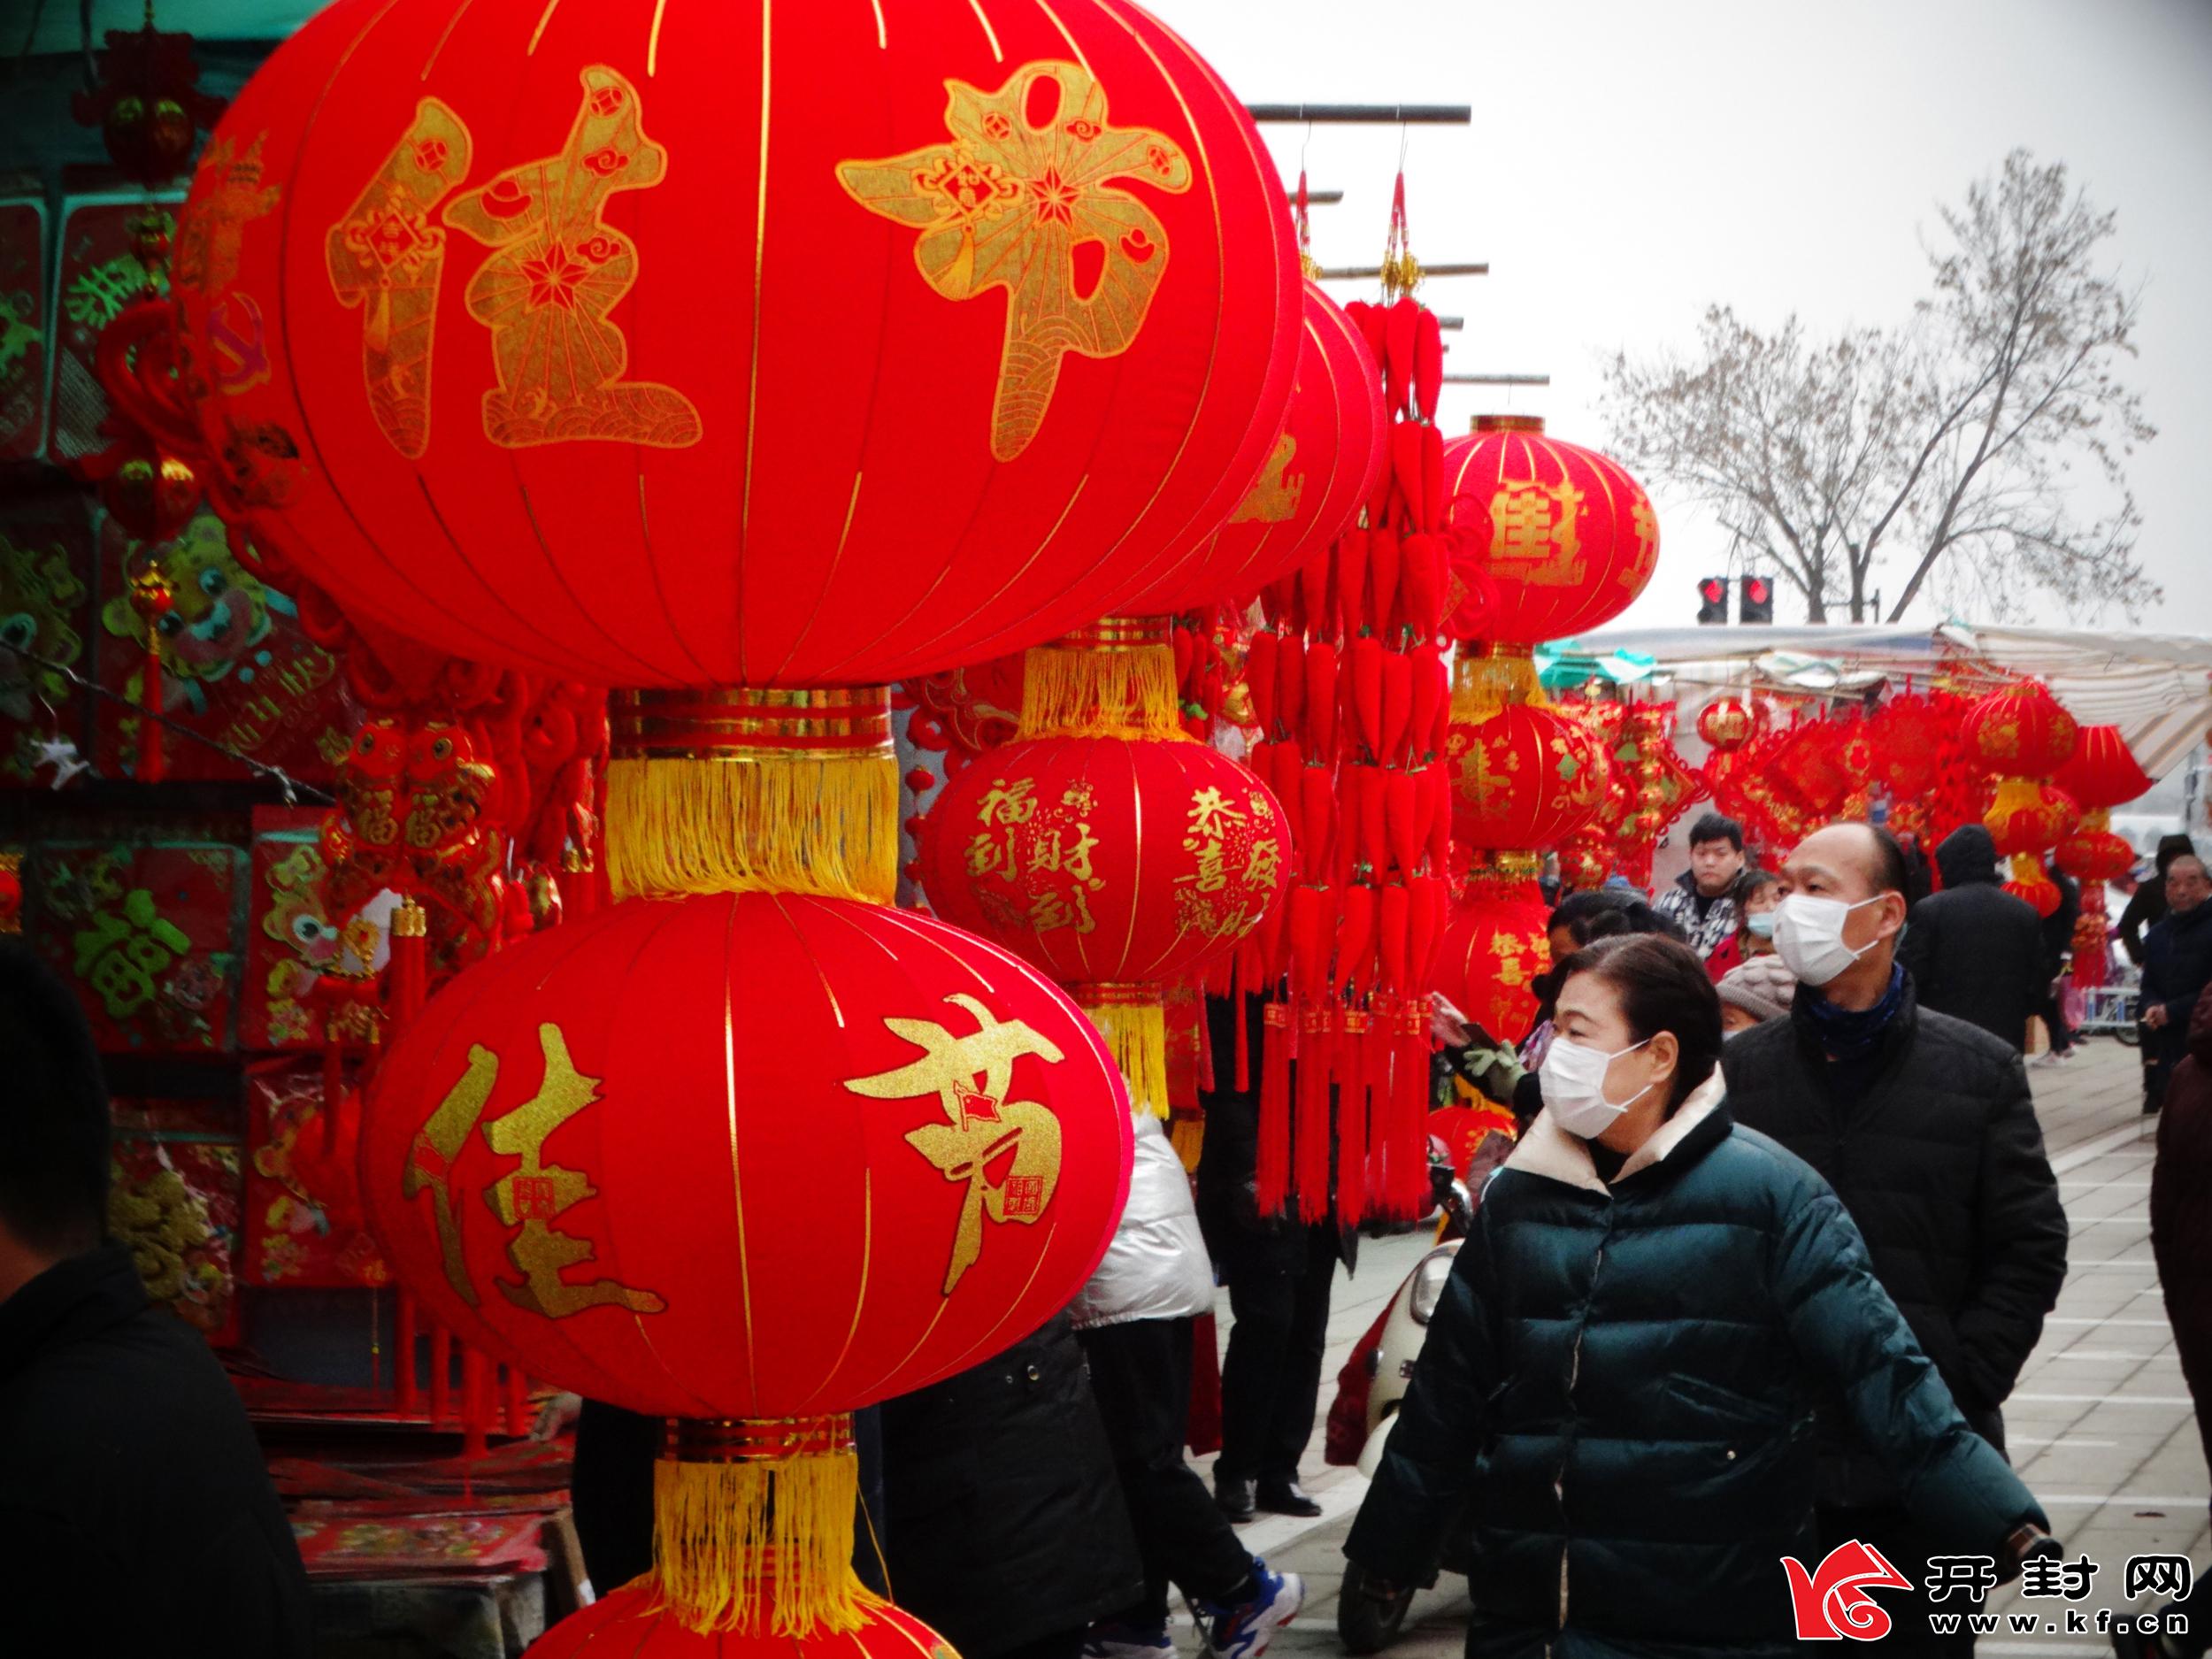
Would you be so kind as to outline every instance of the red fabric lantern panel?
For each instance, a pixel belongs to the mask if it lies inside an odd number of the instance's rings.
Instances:
[[[1617,616],[1640,595],[1655,568],[1660,544],[1655,514],[1643,488],[1618,465],[1600,453],[1543,435],[1541,419],[1525,417],[1484,417],[1474,433],[1445,444],[1444,472],[1453,572],[1448,631],[1453,636],[1531,645],[1578,634]]]
[[[2060,841],[2053,856],[2057,868],[2087,886],[2110,881],[2126,873],[2137,861],[2133,847],[2123,837],[2101,826],[2093,826],[2088,819],[2102,817],[2104,810],[2085,816],[2083,826]]]
[[[2031,779],[2008,778],[1999,780],[1995,801],[1982,818],[2001,855],[2036,854],[2070,834],[2081,821],[2081,810],[2062,790]]]
[[[1728,753],[1740,749],[1763,728],[1763,711],[1757,703],[1728,695],[1709,701],[1698,715],[1697,730],[1701,738],[1716,751]]]
[[[1454,905],[1440,946],[1433,987],[1500,1041],[1517,1043],[1532,1025],[1538,1004],[1532,981],[1551,965],[1546,924],[1549,914],[1532,884],[1522,883],[1507,887],[1482,888]]]
[[[2154,782],[2139,764],[2116,725],[2080,726],[2074,754],[2057,770],[2053,780],[2085,810],[2108,809],[2131,803],[2154,787]]]
[[[783,1635],[694,1632],[663,1605],[650,1582],[640,1580],[611,1591],[555,1626],[528,1650],[528,1659],[955,1659],[949,1646],[921,1621],[891,1605],[864,1607],[863,1627],[849,1633],[797,1638]]]
[[[1531,850],[1552,845],[1595,819],[1604,802],[1610,770],[1599,739],[1583,724],[1548,707],[1511,703],[1472,721],[1454,720],[1448,731],[1447,751],[1452,783],[1452,830],[1454,840],[1463,849]]]
[[[926,1385],[1018,1338],[1066,1302],[1102,1257],[1125,1194],[1132,1139],[1125,1089],[1091,1027],[1063,995],[1009,955],[927,918],[876,905],[755,893],[626,903],[535,936],[459,976],[384,1060],[371,1096],[362,1174],[373,1222],[394,1267],[443,1325],[531,1375],[653,1416],[760,1418],[841,1410]]]
[[[1908,692],[1885,703],[1872,718],[1875,777],[1898,802],[1909,802],[1933,785],[1947,752],[1955,741],[1960,708],[1956,698]]]
[[[2039,681],[2021,681],[1983,697],[1967,709],[1962,730],[1970,755],[1985,771],[2002,775],[2049,777],[2065,764],[2077,746],[2078,724]]]
[[[1295,383],[1285,424],[1257,480],[1219,528],[1210,534],[1200,560],[1130,603],[1133,613],[1149,614],[1199,609],[1221,600],[1241,601],[1323,551],[1354,518],[1373,488],[1387,457],[1388,426],[1379,372],[1359,329],[1310,279]]]
[[[954,779],[923,825],[923,875],[930,903],[940,916],[996,941],[1059,980],[1071,984],[1155,983],[1182,978],[1223,955],[1275,905],[1291,874],[1291,831],[1279,804],[1251,772],[1202,742],[1051,737],[1009,744],[972,763]]]
[[[898,9],[526,0],[342,0],[317,15],[250,81],[205,153],[177,241],[176,288],[200,412],[231,503],[346,608],[459,655],[618,685],[868,683],[1006,652],[1089,621],[1168,578],[1245,495],[1284,426],[1304,314],[1281,182],[1242,106],[1185,42],[1125,0],[1055,9],[1038,0],[917,0]]]

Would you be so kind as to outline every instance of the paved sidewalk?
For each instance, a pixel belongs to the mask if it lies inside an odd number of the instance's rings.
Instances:
[[[2028,1071],[2072,1232],[2068,1284],[2006,1411],[2012,1458],[2048,1511],[2070,1558],[2085,1553],[2102,1565],[2096,1594],[2080,1606],[2129,1610],[2119,1580],[2130,1554],[2185,1552],[2203,1566],[2212,1542],[2207,1522],[2211,1486],[2166,1319],[2147,1239],[2151,1121],[2142,1118],[2137,1051],[2096,1038],[2069,1064]],[[1318,1423],[1302,1478],[1325,1509],[1318,1522],[1263,1517],[1240,1532],[1272,1565],[1302,1572],[1310,1586],[1305,1612],[1271,1652],[1340,1654],[1335,1622],[1343,1540],[1367,1482],[1355,1471],[1324,1468]],[[1325,1417],[1344,1356],[1428,1247],[1425,1235],[1363,1243],[1357,1278],[1338,1277],[1320,1409]],[[1413,1659],[1457,1659],[1469,1607],[1463,1580],[1449,1577],[1417,1597],[1394,1655]],[[1983,1638],[1978,1653],[2064,1657],[2111,1654],[2107,1638],[2061,1633]],[[2021,1602],[2013,1586],[1990,1600],[1989,1611],[2047,1610],[2063,1602]],[[1218,1310],[1225,1335],[1230,1323],[1225,1294]]]

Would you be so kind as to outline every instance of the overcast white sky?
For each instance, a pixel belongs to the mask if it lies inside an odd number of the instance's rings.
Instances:
[[[1776,323],[1793,309],[1816,328],[1899,318],[1927,288],[1922,238],[1941,231],[1935,210],[2018,144],[2065,163],[2098,204],[2118,211],[2117,261],[2145,285],[2136,381],[2161,436],[2131,462],[2146,562],[2167,594],[2141,626],[2212,633],[2207,541],[2212,525],[2212,0],[1680,0],[1506,5],[1473,0],[1148,0],[1251,102],[1471,103],[1473,127],[1411,128],[1407,168],[1415,252],[1428,262],[1488,259],[1493,274],[1425,286],[1432,307],[1468,319],[1447,361],[1451,369],[1551,373],[1548,389],[1447,388],[1446,430],[1462,431],[1477,410],[1507,406],[1543,414],[1556,434],[1594,444],[1600,355],[1688,340],[1705,305],[1727,300],[1755,323]],[[1316,251],[1325,264],[1371,264],[1379,254],[1400,134],[1393,128],[1266,128],[1288,183],[1304,150],[1312,187],[1344,188],[1347,202],[1314,211]],[[1660,571],[1624,623],[1665,625],[1694,621],[1695,578],[1723,567],[1724,539],[1655,488],[1663,534]],[[1801,602],[1785,589],[1779,620],[1801,620]],[[2046,599],[2031,621],[2074,622]]]

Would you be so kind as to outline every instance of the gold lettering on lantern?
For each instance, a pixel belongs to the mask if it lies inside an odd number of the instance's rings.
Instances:
[[[666,175],[667,151],[641,133],[638,93],[610,66],[595,64],[580,72],[584,97],[561,153],[509,169],[445,209],[445,224],[495,250],[468,284],[469,313],[491,330],[499,386],[483,395],[486,437],[501,447],[519,448],[571,441],[627,442],[664,448],[688,447],[701,440],[701,417],[688,399],[669,386],[621,379],[627,364],[627,339],[607,317],[634,284],[639,263],[635,244],[603,219],[608,198],[616,192],[652,188]]]
[[[1110,181],[1127,178],[1176,195],[1189,189],[1194,172],[1182,150],[1156,131],[1110,125],[1106,93],[1088,70],[1071,62],[1045,61],[1023,65],[995,93],[949,79],[945,124],[953,140],[888,158],[841,162],[836,171],[842,188],[867,210],[918,230],[916,265],[933,290],[957,303],[999,287],[1008,290],[1007,319],[993,413],[992,453],[1001,462],[1018,457],[1041,427],[1066,354],[1108,359],[1126,350],[1141,327],[1169,259],[1164,227],[1144,203]],[[1032,118],[1050,81],[1051,107],[1040,127]]]
[[[446,234],[431,218],[433,209],[464,178],[470,164],[471,136],[457,115],[435,97],[419,102],[413,122],[343,218],[326,234],[326,265],[334,293],[341,304],[363,310],[363,366],[369,403],[377,426],[399,453],[411,459],[425,453],[429,437],[431,373],[436,308],[445,256]]]
[[[1180,848],[1192,857],[1192,871],[1174,878],[1178,924],[1184,931],[1212,938],[1237,938],[1256,921],[1273,895],[1273,882],[1279,870],[1280,847],[1275,837],[1263,837],[1254,825],[1254,813],[1231,804],[1222,787],[1209,786],[1193,790]]]
[[[1302,495],[1304,478],[1302,472],[1293,477],[1286,470],[1296,454],[1296,439],[1286,431],[1280,434],[1259,478],[1229,518],[1228,523],[1281,523],[1292,519],[1297,512]]]
[[[242,153],[231,136],[212,137],[196,172],[195,188],[199,198],[189,212],[180,215],[175,236],[174,282],[209,296],[230,286],[236,277],[244,227],[273,211],[280,198],[280,187],[263,184],[265,133],[257,134]]]
[[[555,1319],[593,1307],[613,1304],[641,1313],[658,1313],[666,1306],[661,1296],[602,1278],[578,1284],[563,1279],[565,1270],[591,1261],[594,1247],[551,1225],[574,1205],[596,1194],[585,1172],[543,1161],[544,1142],[553,1133],[599,1099],[599,1081],[575,1070],[561,1028],[549,1022],[538,1027],[545,1070],[535,1094],[480,1128],[491,1151],[519,1163],[481,1194],[503,1226],[520,1229],[507,1246],[507,1256],[524,1277],[520,1284],[496,1279],[500,1293],[518,1307]],[[472,1132],[477,1129],[498,1079],[500,1057],[481,1045],[472,1045],[464,1074],[417,1134],[402,1182],[403,1197],[430,1190],[448,1283],[472,1308],[479,1295],[468,1272],[451,1188],[452,1169]]]
[[[1488,505],[1492,525],[1491,558],[1525,567],[1506,572],[1512,579],[1531,586],[1574,586],[1584,581],[1586,568],[1578,540],[1578,518],[1585,495],[1567,482],[1548,487],[1532,480],[1503,480]]]
[[[973,996],[955,993],[944,1000],[975,1018],[975,1031],[956,1036],[942,1022],[886,1016],[885,1028],[925,1052],[923,1057],[877,1075],[845,1080],[847,1090],[874,1099],[903,1100],[935,1094],[947,1121],[915,1128],[904,1139],[950,1183],[965,1183],[942,1293],[949,1296],[981,1253],[984,1223],[1035,1225],[1051,1200],[1062,1165],[1062,1132],[1056,1114],[1041,1103],[1010,1099],[1015,1061],[1027,1056],[1056,1064],[1064,1057],[1058,1046],[1021,1020],[1001,1020]]]

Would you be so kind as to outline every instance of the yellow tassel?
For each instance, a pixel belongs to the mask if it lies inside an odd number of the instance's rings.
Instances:
[[[655,1604],[672,1611],[693,1632],[803,1638],[856,1631],[864,1624],[864,1609],[883,1604],[855,1576],[851,1565],[858,1472],[857,1457],[849,1452],[763,1461],[700,1463],[662,1458],[655,1469]]]
[[[1462,723],[1480,723],[1508,704],[1545,704],[1531,649],[1502,644],[1480,647],[1463,647],[1455,664],[1452,695],[1452,718]]]
[[[617,758],[609,764],[606,831],[608,878],[615,899],[722,892],[780,891],[889,904],[895,897],[898,857],[898,784],[895,761],[886,755],[834,758]]]
[[[1195,1175],[1202,1159],[1204,1131],[1204,1118],[1202,1112],[1179,1110],[1172,1114],[1170,1133],[1171,1142],[1187,1173]]]
[[[1166,1073],[1164,1008],[1157,987],[1149,986],[1077,986],[1070,992],[1106,1043],[1129,1087],[1133,1110],[1164,1118],[1170,1117]]]
[[[1173,652],[1165,642],[1102,647],[1072,639],[1027,651],[1018,737],[1067,736],[1191,741],[1180,724]]]

